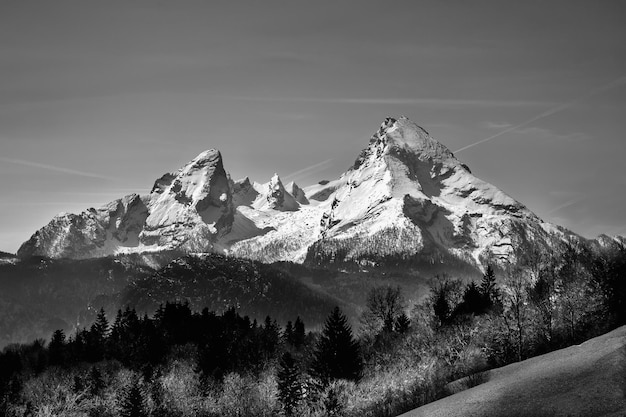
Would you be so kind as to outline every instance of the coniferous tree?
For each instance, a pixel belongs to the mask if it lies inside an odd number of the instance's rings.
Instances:
[[[134,308],[132,310],[128,305],[122,313],[118,329],[118,333],[115,335],[118,355],[120,355],[116,358],[126,365],[129,365],[137,362],[138,354],[137,344],[141,336],[141,322]]]
[[[485,273],[483,276],[480,288],[480,291],[485,300],[486,305],[487,303],[487,308],[491,308],[497,298],[497,294],[496,281],[495,273],[491,265],[488,265]]]
[[[322,381],[327,382],[333,379],[346,379],[355,381],[359,379],[363,366],[358,342],[353,338],[352,331],[348,323],[346,318],[342,313],[338,306],[334,309],[326,320],[323,331],[317,344],[312,367],[314,372]]]
[[[472,314],[479,315],[485,313],[488,308],[487,302],[480,288],[473,282],[472,282],[466,286],[461,304],[455,309],[455,314]]]
[[[123,417],[147,417],[148,415],[146,403],[146,399],[143,393],[138,379],[135,379],[123,397],[120,402],[120,415]]]
[[[56,330],[53,334],[50,342],[48,348],[49,357],[48,361],[50,366],[60,365],[64,365],[67,356],[66,349],[66,337],[63,330]]]
[[[261,338],[261,350],[265,361],[269,361],[275,358],[276,353],[279,345],[280,337],[280,330],[275,320],[273,320],[267,315],[264,325],[262,329]]]
[[[96,320],[90,328],[87,339],[87,350],[88,360],[92,362],[96,362],[104,359],[106,349],[106,345],[109,329],[109,324],[104,310],[102,307],[97,315]]]
[[[102,376],[102,374],[99,368],[94,365],[90,370],[88,377],[88,382],[89,392],[92,396],[96,396],[100,393],[102,389],[104,389],[106,385]]]
[[[101,308],[98,313],[95,321],[90,330],[90,332],[96,336],[99,341],[104,342],[108,336],[109,328],[109,324],[107,319],[105,309]]]
[[[441,291],[435,294],[435,300],[433,306],[433,310],[435,315],[439,320],[441,324],[447,323],[450,315],[450,307],[447,299],[447,295],[445,291]]]
[[[121,309],[118,309],[115,319],[111,327],[109,336],[107,340],[107,344],[106,348],[107,354],[111,357],[119,360],[122,356],[122,323],[123,317]]]
[[[67,344],[68,355],[72,363],[80,362],[86,360],[87,345],[88,333],[89,333],[86,329],[82,329],[77,331],[73,338],[71,336]]]
[[[286,416],[293,416],[304,397],[302,375],[297,365],[292,356],[289,352],[285,352],[282,357],[280,364],[280,368],[277,373],[278,383],[279,398]]]
[[[293,340],[294,332],[293,325],[291,321],[288,321],[286,325],[285,330],[283,334],[283,338],[285,342],[291,345],[293,345]]]
[[[167,341],[165,340],[163,335],[155,325],[155,323],[146,316],[141,320],[141,336],[137,343],[137,356],[141,363],[151,366],[155,365],[162,361],[167,352]]]
[[[298,315],[294,324],[293,337],[293,344],[297,349],[303,346],[305,342],[305,326],[303,322]]]

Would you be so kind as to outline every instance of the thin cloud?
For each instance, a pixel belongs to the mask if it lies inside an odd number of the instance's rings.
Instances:
[[[0,202],[0,206],[5,207],[21,207],[32,206],[36,207],[45,206],[66,206],[81,205],[86,206],[91,203],[82,202],[60,201],[48,201],[26,202],[11,202],[3,201],[5,202]]]
[[[119,179],[94,173],[87,172],[49,165],[36,162],[19,159],[12,158],[8,158],[0,157],[0,161],[24,166],[33,167],[66,174],[71,175],[84,177],[95,178],[112,181],[118,181]]]
[[[485,127],[488,129],[504,129],[508,128],[512,126],[510,123],[506,122],[489,122],[489,121],[485,123]]]
[[[531,126],[516,129],[515,134],[521,134],[536,137],[543,137],[547,139],[551,139],[573,141],[582,141],[590,139],[590,137],[584,133],[576,132],[565,134],[560,134],[548,129],[541,127]]]
[[[328,97],[324,98],[306,97],[282,97],[260,96],[227,96],[223,98],[232,100],[270,102],[291,102],[314,103],[345,104],[364,104],[405,105],[423,105],[441,107],[496,107],[505,106],[509,107],[538,106],[546,106],[553,103],[539,102],[535,101],[507,100],[471,99],[460,99],[454,98],[450,99],[434,98],[336,98]]]
[[[93,192],[87,192],[63,191],[55,191],[54,194],[61,194],[77,196],[96,196],[94,197],[102,196],[106,197],[111,196],[116,196],[120,197],[134,193],[138,194],[147,193],[142,189],[143,188],[127,189],[116,189],[111,191]]]
[[[329,166],[333,159],[328,159],[318,163],[299,170],[285,175],[285,178],[295,178],[304,176],[305,174],[309,175],[315,173],[320,172],[324,170]]]
[[[548,216],[549,215],[553,214],[561,210],[572,206],[586,199],[586,197],[578,197],[573,199],[572,199],[554,208],[547,212]]]
[[[534,117],[516,125],[510,127],[498,133],[486,138],[465,146],[453,152],[457,153],[497,138],[505,134],[530,124],[536,121],[563,111],[593,96],[626,84],[626,76],[623,76],[614,80],[606,85],[596,88],[587,93],[572,100],[549,109]]]

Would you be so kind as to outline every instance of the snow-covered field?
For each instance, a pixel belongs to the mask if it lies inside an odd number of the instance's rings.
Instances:
[[[476,417],[499,416],[626,416],[626,325],[602,336],[590,340],[579,345],[553,352],[493,370],[488,373],[488,381],[471,389],[457,393],[404,414],[403,417],[446,417],[469,416]]]

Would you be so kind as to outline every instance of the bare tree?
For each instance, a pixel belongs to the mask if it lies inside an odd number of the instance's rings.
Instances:
[[[509,265],[505,277],[503,302],[504,306],[503,317],[516,348],[517,360],[521,361],[523,357],[523,350],[525,341],[526,325],[528,317],[527,298],[528,277],[526,271],[521,267]]]
[[[375,332],[385,331],[392,332],[398,319],[404,312],[406,305],[399,286],[394,287],[388,286],[379,286],[371,289],[366,298],[366,309],[362,317],[362,323],[366,329]]]
[[[540,328],[540,333],[548,344],[553,340],[554,314],[556,306],[556,297],[555,286],[557,281],[558,269],[558,265],[556,261],[552,260],[546,263],[544,267],[540,270],[538,278],[528,289],[529,300],[535,308],[539,316]]]
[[[570,239],[564,246],[562,260],[555,286],[558,303],[556,307],[570,340],[575,341],[578,336],[578,331],[584,316],[598,308],[599,301],[597,292],[589,286],[592,281],[590,272],[588,268],[590,255],[586,247],[576,240]]]

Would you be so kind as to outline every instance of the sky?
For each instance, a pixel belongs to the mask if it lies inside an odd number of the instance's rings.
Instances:
[[[179,1],[2,0],[0,6],[0,250],[11,252],[59,212],[80,212],[134,192],[147,193],[160,175],[177,169],[206,149],[219,148],[230,176],[265,182],[276,172],[285,183],[294,180],[302,186],[337,177],[351,165],[385,117],[406,115],[446,146],[479,177],[499,187],[543,218],[591,238],[601,234],[626,234],[626,136],[626,24],[626,1],[367,1]]]

